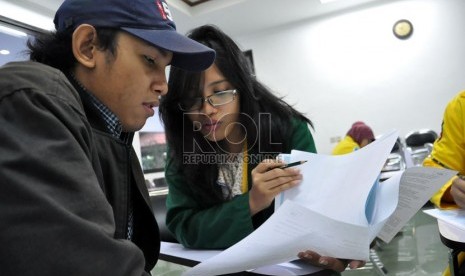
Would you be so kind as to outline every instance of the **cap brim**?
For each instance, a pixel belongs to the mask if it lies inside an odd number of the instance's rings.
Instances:
[[[137,29],[124,27],[122,29],[142,39],[155,46],[173,53],[171,65],[185,70],[194,71],[199,71],[207,69],[214,62],[215,56],[215,51],[175,31],[167,30]]]

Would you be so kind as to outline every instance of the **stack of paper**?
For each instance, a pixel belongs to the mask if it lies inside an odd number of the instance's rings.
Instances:
[[[448,210],[434,209],[424,210],[425,213],[434,217],[437,218],[440,233],[446,238],[453,241],[460,242],[465,242],[465,209]]]
[[[442,169],[415,167],[398,174],[381,183],[377,181],[380,172],[398,136],[398,131],[392,131],[367,146],[350,154],[333,156],[297,151],[291,151],[290,162],[308,160],[300,168],[303,178],[302,184],[281,194],[276,200],[278,207],[274,214],[259,228],[232,247],[188,270],[184,275],[217,275],[248,270],[258,267],[285,262],[295,259],[299,251],[312,250],[326,256],[348,259],[369,260],[369,245],[381,231],[383,240],[389,241],[421,207],[438,188],[456,173],[451,171]],[[388,228],[383,228],[390,217],[395,217]],[[399,195],[399,186],[403,193]]]

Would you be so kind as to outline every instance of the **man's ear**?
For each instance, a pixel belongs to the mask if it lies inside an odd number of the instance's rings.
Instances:
[[[75,29],[72,36],[72,50],[75,57],[78,62],[82,65],[88,68],[94,68],[96,64],[97,40],[97,33],[94,27],[90,25],[86,24],[82,24]]]

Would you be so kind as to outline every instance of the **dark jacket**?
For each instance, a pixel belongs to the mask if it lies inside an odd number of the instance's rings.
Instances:
[[[86,97],[78,93],[60,71],[40,63],[28,62],[9,63],[0,69],[0,229],[0,275],[80,275],[125,275],[148,275],[158,259],[160,243],[157,224],[152,212],[143,174],[133,148],[119,141],[106,132],[101,120]],[[126,239],[129,194],[134,200],[134,232],[132,242]]]

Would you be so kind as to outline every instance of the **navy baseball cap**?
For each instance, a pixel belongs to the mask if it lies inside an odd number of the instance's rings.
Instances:
[[[215,51],[177,32],[175,24],[173,20],[167,4],[164,0],[65,0],[56,12],[54,20],[55,27],[58,33],[69,29],[73,30],[81,24],[89,24],[96,27],[102,27],[119,28],[155,46],[173,53],[172,65],[179,68],[191,71],[198,71],[207,69],[213,62],[215,58]]]

